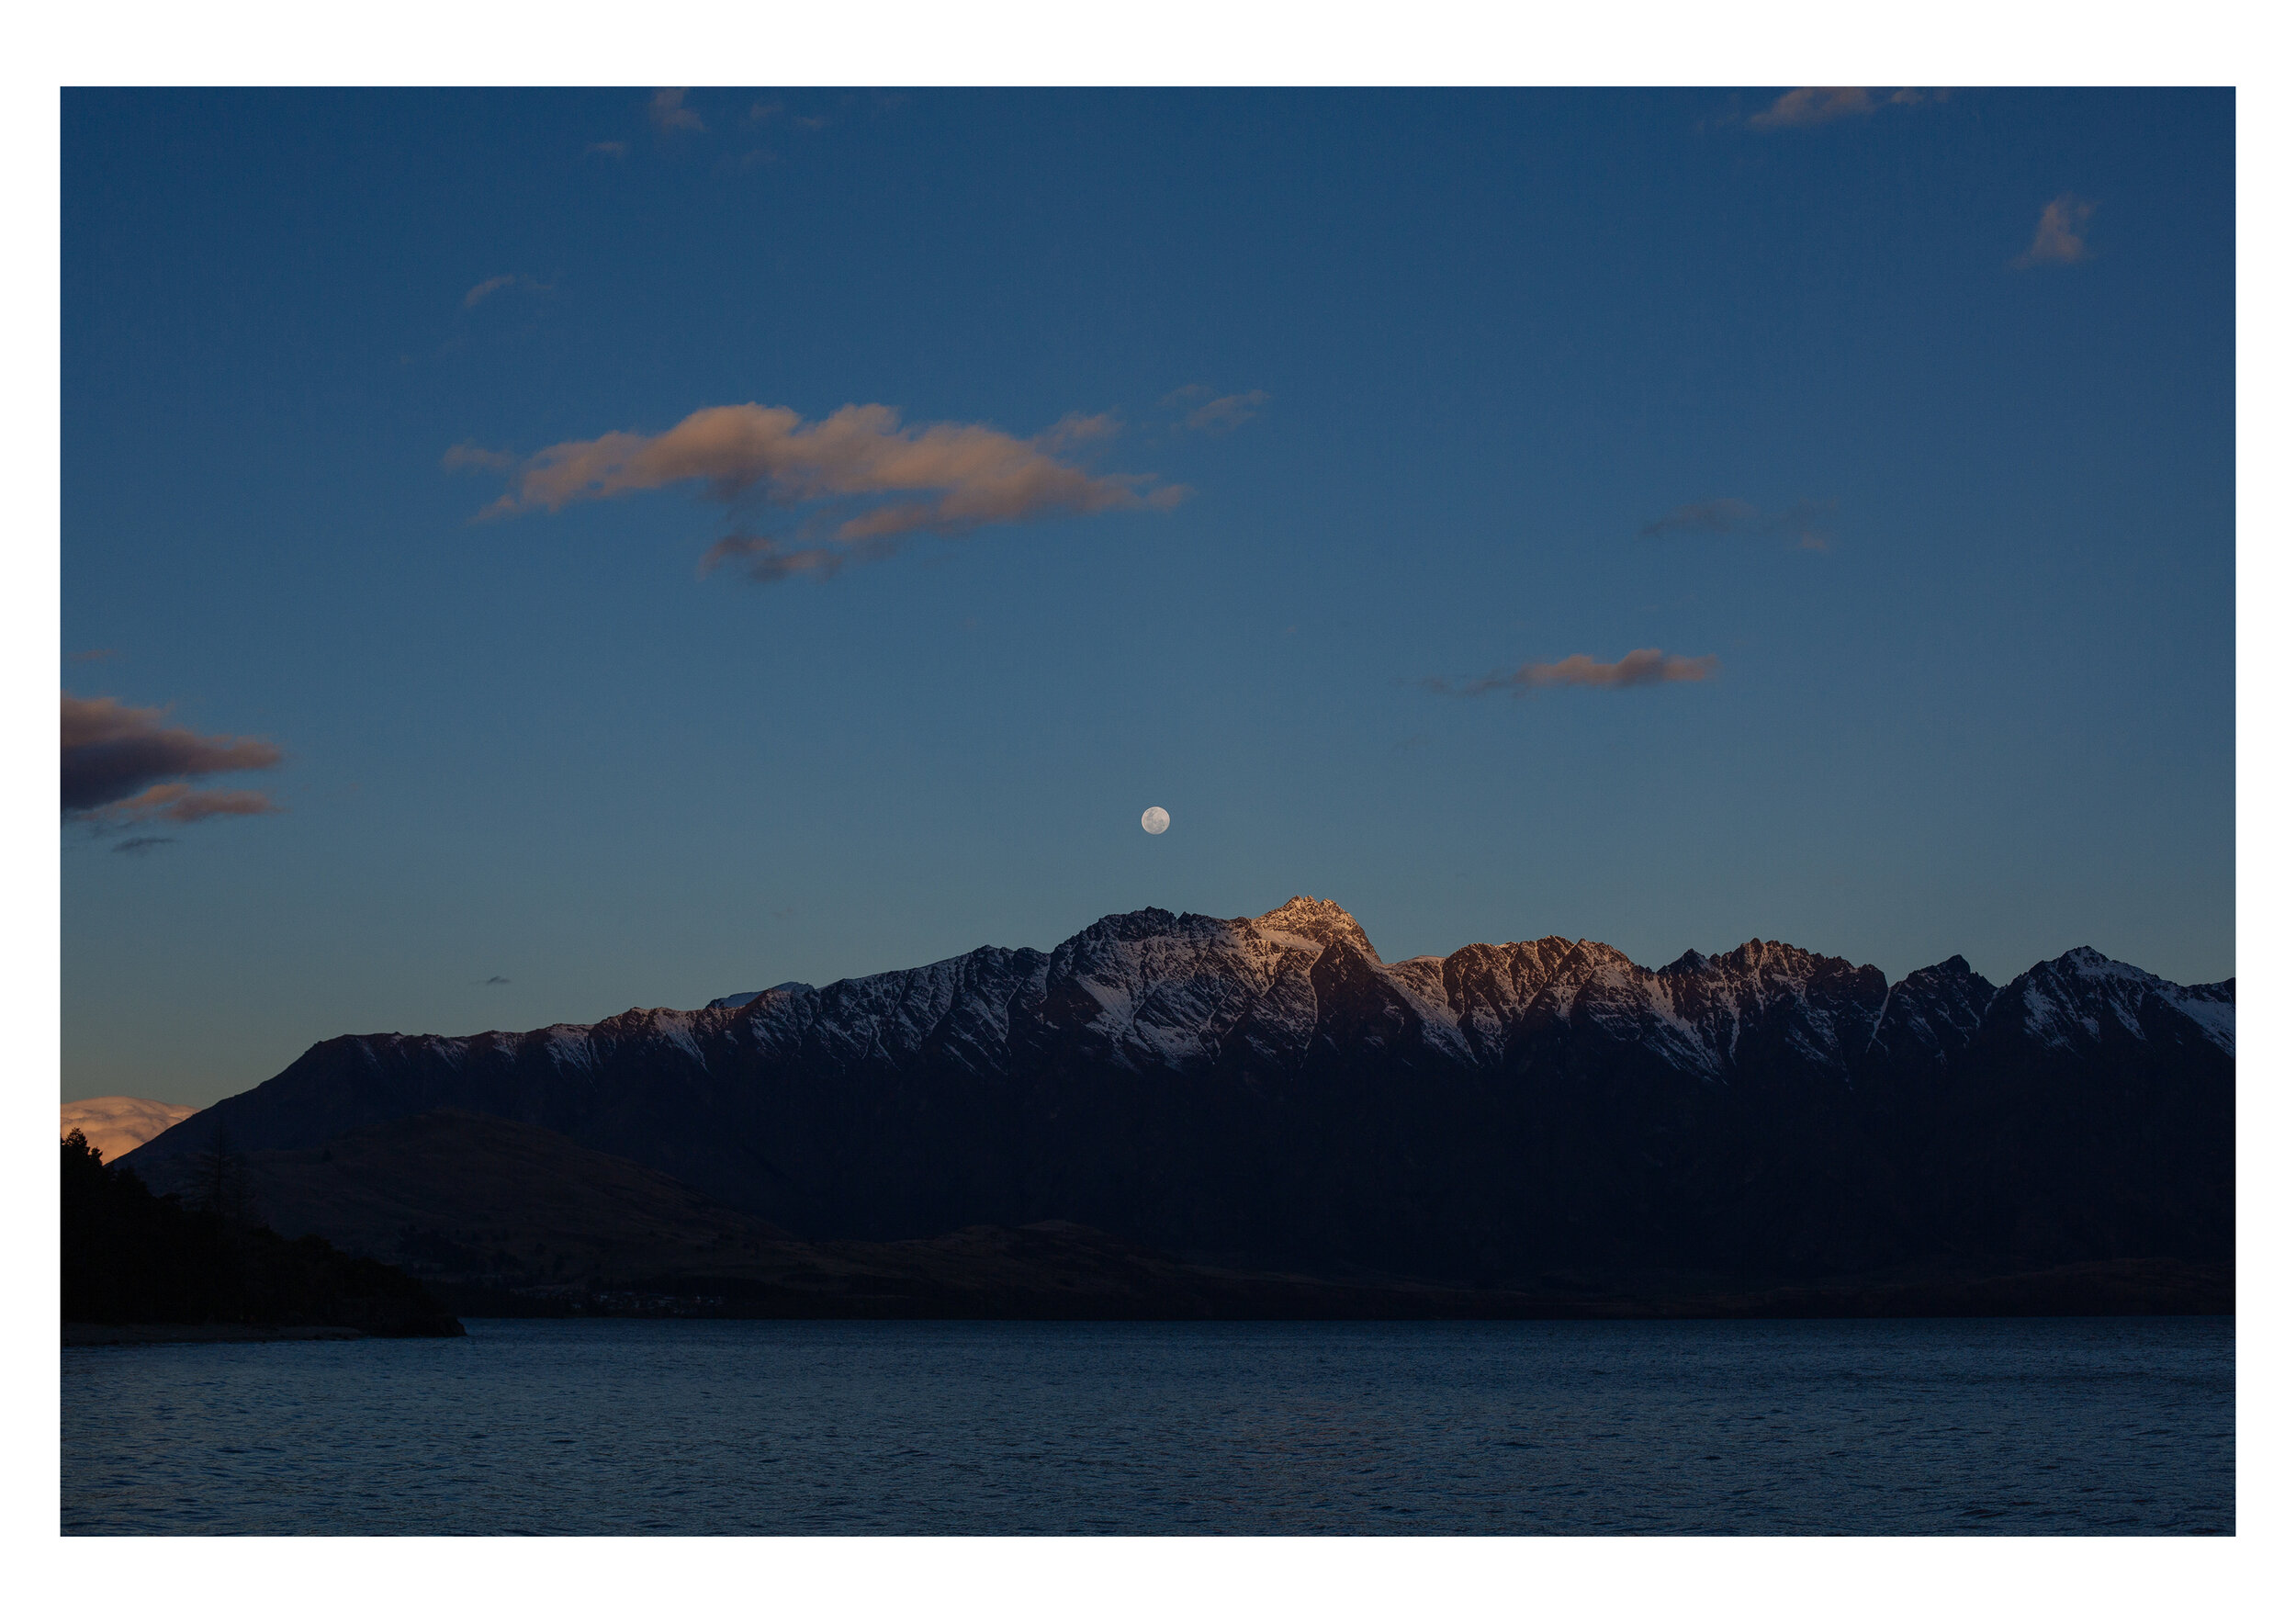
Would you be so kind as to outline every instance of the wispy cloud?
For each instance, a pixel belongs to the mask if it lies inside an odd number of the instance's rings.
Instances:
[[[71,662],[79,663],[106,660],[117,657],[118,650],[113,648],[104,647],[82,650],[66,656]]]
[[[891,556],[898,546],[883,538],[840,546],[809,545],[777,536],[738,532],[721,538],[703,553],[696,573],[705,578],[727,563],[739,562],[749,580],[769,583],[794,578],[830,579],[851,563],[872,561]]]
[[[618,158],[626,156],[629,149],[626,142],[620,141],[601,141],[589,143],[584,150],[585,155],[602,155]]]
[[[163,726],[163,709],[128,706],[113,697],[84,699],[67,693],[62,695],[61,794],[62,812],[75,819],[118,825],[158,821],[189,823],[218,816],[257,815],[279,810],[262,792],[213,791],[196,788],[187,779],[276,766],[282,757],[276,746],[259,738],[197,735],[188,729]]]
[[[812,131],[826,128],[830,120],[826,117],[803,115],[790,109],[779,100],[751,104],[747,118],[752,123],[782,121],[797,129]]]
[[[1685,532],[1728,534],[1749,529],[1760,517],[1760,512],[1752,504],[1735,498],[1713,498],[1685,504],[1644,524],[1638,534],[1644,538]]]
[[[1747,119],[1749,128],[1759,130],[1806,128],[1832,122],[1842,118],[1869,116],[1884,106],[1908,107],[1945,98],[1946,92],[1902,88],[1883,92],[1863,87],[1798,87],[1783,95],[1768,107]]]
[[[1259,414],[1259,409],[1271,398],[1265,390],[1253,390],[1244,393],[1216,398],[1191,411],[1184,421],[1184,426],[1194,431],[1219,434],[1230,432]]]
[[[1051,427],[1034,437],[1033,443],[1048,452],[1057,451],[1070,445],[1114,436],[1122,431],[1123,422],[1115,411],[1093,414],[1069,412]]]
[[[1818,551],[1830,550],[1833,536],[1820,526],[1829,520],[1836,507],[1832,502],[1799,502],[1779,512],[1767,513],[1744,500],[1724,497],[1688,502],[1640,526],[1638,536],[1647,539],[1679,534],[1761,534],[1784,535],[1799,549]]]
[[[197,789],[189,782],[156,784],[137,795],[76,814],[91,820],[115,824],[136,824],[158,821],[187,825],[218,816],[245,816],[273,814],[281,809],[262,791],[215,791]]]
[[[1191,431],[1218,434],[1228,433],[1259,414],[1260,410],[1272,397],[1266,391],[1257,389],[1214,398],[1211,387],[1201,384],[1188,384],[1172,391],[1160,402],[1167,409],[1192,405],[1179,426]]]
[[[2088,244],[2081,234],[2097,206],[2067,192],[2050,201],[2043,209],[2030,247],[2009,264],[2012,269],[2027,269],[2048,265],[2072,265],[2088,257]]]
[[[462,302],[465,309],[474,308],[492,293],[514,285],[519,279],[515,275],[502,275],[485,280],[470,288],[464,297]]]
[[[1673,657],[1656,648],[1632,650],[1616,662],[1602,663],[1581,653],[1550,663],[1532,662],[1458,682],[1446,678],[1428,678],[1421,684],[1435,692],[1475,695],[1504,691],[1517,695],[1553,687],[1627,688],[1709,680],[1719,665],[1716,656]]]
[[[479,984],[486,986],[505,986],[511,984],[510,978],[497,974],[487,978]]]
[[[462,305],[465,310],[473,309],[491,296],[505,289],[517,287],[537,292],[550,292],[550,286],[531,276],[521,274],[505,274],[490,278],[471,287],[463,297]]]
[[[158,847],[179,842],[175,837],[163,836],[138,836],[116,842],[111,848],[114,851],[133,855],[142,855]]]
[[[1844,117],[1869,115],[1876,105],[1867,88],[1800,87],[1785,93],[1769,107],[1749,118],[1749,126],[1757,130],[1806,127],[1829,122]]]
[[[1030,441],[981,424],[943,423],[905,429],[895,408],[878,404],[850,405],[811,423],[792,409],[751,403],[703,409],[659,434],[620,433],[550,446],[518,467],[511,490],[487,510],[488,514],[545,510],[697,480],[729,511],[764,504],[813,509],[793,535],[730,534],[704,554],[703,573],[738,558],[759,580],[831,574],[846,564],[886,556],[917,532],[957,534],[985,524],[1127,509],[1170,507],[1187,493],[1183,486],[1157,486],[1150,476],[1094,473],[1055,454],[1069,444],[1114,432],[1113,418],[1070,416]]]
[[[648,103],[648,118],[658,130],[664,132],[684,130],[702,131],[705,126],[698,113],[683,105],[688,91],[684,88],[663,88],[656,91]]]
[[[466,441],[450,447],[442,456],[442,466],[448,470],[479,468],[496,471],[507,471],[516,466],[517,458],[510,453],[482,447],[472,442]]]

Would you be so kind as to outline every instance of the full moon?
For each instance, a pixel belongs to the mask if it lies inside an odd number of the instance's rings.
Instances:
[[[1170,815],[1164,807],[1152,806],[1141,815],[1141,827],[1151,835],[1160,834],[1167,829],[1171,821]]]

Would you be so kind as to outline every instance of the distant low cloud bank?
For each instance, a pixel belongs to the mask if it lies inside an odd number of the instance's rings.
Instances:
[[[129,706],[112,697],[81,698],[65,692],[62,696],[61,749],[61,810],[74,820],[116,827],[161,822],[188,824],[214,817],[260,815],[279,810],[262,791],[197,789],[188,779],[274,767],[283,759],[276,746],[259,738],[198,735],[186,728],[165,726],[163,708]],[[126,848],[144,849],[157,840],[129,841]]]
[[[879,404],[849,405],[812,423],[792,409],[752,403],[704,408],[657,435],[621,432],[551,446],[521,463],[464,445],[445,453],[449,468],[512,465],[512,488],[485,513],[556,512],[568,505],[696,481],[735,514],[761,506],[814,508],[789,534],[760,534],[745,524],[710,548],[701,562],[703,574],[736,560],[755,579],[772,580],[795,575],[827,576],[850,563],[886,556],[918,532],[958,534],[986,524],[1130,509],[1168,508],[1186,496],[1186,488],[1135,475],[1095,473],[1064,457],[1069,447],[1115,432],[1114,417],[1072,415],[1029,441],[975,423],[904,427],[895,408]]]
[[[1522,693],[1555,687],[1626,688],[1709,680],[1719,666],[1716,656],[1684,657],[1669,655],[1656,648],[1632,650],[1615,662],[1602,663],[1584,654],[1575,654],[1551,663],[1526,662],[1522,666],[1457,682],[1446,678],[1428,678],[1424,684],[1433,692],[1476,695],[1497,692]]]

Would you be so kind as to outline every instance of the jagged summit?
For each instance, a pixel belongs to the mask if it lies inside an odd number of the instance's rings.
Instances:
[[[1320,901],[1306,896],[1294,896],[1281,906],[1247,921],[1265,930],[1298,936],[1327,945],[1340,940],[1346,940],[1376,963],[1380,961],[1367,934],[1350,913],[1327,898]]]
[[[2049,963],[2050,966],[2092,978],[2152,978],[2147,972],[2112,959],[2092,946],[2083,945],[2070,950]]]

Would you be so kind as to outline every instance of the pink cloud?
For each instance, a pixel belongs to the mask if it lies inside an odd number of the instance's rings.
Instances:
[[[157,821],[187,824],[218,816],[242,816],[276,813],[281,809],[264,793],[256,791],[202,791],[185,782],[155,785],[129,798],[107,804],[87,815],[108,823],[131,824]]]
[[[83,699],[66,693],[61,697],[61,782],[62,810],[76,818],[117,823],[157,820],[187,823],[216,816],[264,814],[279,809],[258,791],[201,791],[182,779],[275,767],[282,758],[277,747],[259,738],[199,735],[186,728],[165,727],[162,708],[129,706],[111,697]]]
[[[814,509],[796,542],[748,535],[730,535],[704,555],[703,573],[736,556],[771,565],[764,578],[833,572],[827,549],[843,548],[838,563],[886,555],[893,541],[917,532],[961,533],[982,525],[1117,510],[1167,507],[1187,492],[1141,476],[1096,474],[1056,455],[1073,443],[1107,436],[1119,427],[1112,416],[1070,416],[1030,441],[980,424],[940,423],[904,428],[896,410],[881,404],[850,405],[811,423],[791,409],[751,403],[701,409],[658,435],[621,432],[547,447],[519,467],[511,490],[487,512],[558,511],[567,505],[696,481],[728,507],[754,501]],[[448,456],[467,465],[481,459],[459,446]],[[802,556],[809,561],[795,570],[777,562]]]

